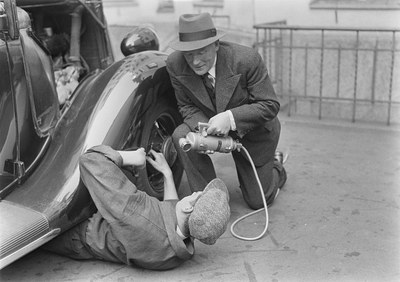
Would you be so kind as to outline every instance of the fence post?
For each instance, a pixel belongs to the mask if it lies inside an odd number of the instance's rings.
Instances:
[[[279,87],[280,89],[280,93],[283,93],[283,64],[284,60],[283,43],[283,33],[282,29],[280,29],[279,34],[279,54],[278,58],[280,59],[279,64],[279,74],[280,82]]]
[[[377,58],[378,40],[377,38],[373,52],[373,59],[372,74],[371,91],[371,103],[374,104],[375,102],[375,94],[376,76],[376,70]]]
[[[320,77],[319,102],[319,110],[318,117],[320,121],[322,117],[322,101],[323,83],[323,73],[324,55],[324,47],[325,43],[324,34],[324,29],[321,29],[321,46],[320,65]]]
[[[274,38],[274,52],[275,56],[274,57],[274,61],[275,65],[274,66],[275,78],[277,85],[279,93],[282,94],[283,91],[282,86],[282,76],[280,71],[281,61],[281,55],[282,57],[281,51],[282,45],[281,47],[281,42],[279,38]]]
[[[304,73],[305,71],[304,78],[304,95],[306,98],[307,94],[307,88],[308,72],[308,42],[305,47],[305,69]]]
[[[354,83],[353,102],[352,123],[353,122],[355,122],[356,108],[357,90],[358,71],[358,63],[359,45],[359,30],[356,30],[356,45],[355,64],[355,72]]]
[[[256,42],[254,46],[254,48],[255,46],[258,53],[259,51],[259,43],[260,45],[259,40],[259,30],[260,29],[256,28]]]
[[[289,53],[289,71],[288,76],[289,92],[289,96],[288,111],[288,115],[289,117],[291,113],[292,89],[292,57],[293,45],[292,47],[293,41],[293,29],[290,29],[290,34]]]
[[[271,29],[268,29],[268,39],[269,37],[268,43],[269,41],[268,50],[268,61],[269,65],[268,70],[271,71],[272,71],[272,43],[273,45],[272,33]]]
[[[395,57],[396,39],[396,31],[393,31],[392,34],[392,41],[391,60],[390,79],[389,84],[389,88],[388,107],[388,112],[387,125],[390,125],[391,112],[392,96],[392,89],[393,79],[394,65]]]
[[[267,41],[268,43],[267,38],[267,31],[268,30],[264,29],[264,33],[263,48],[263,58],[266,62],[267,58]]]
[[[338,52],[337,69],[337,87],[336,98],[339,98],[340,86],[340,79],[341,63],[341,58],[342,48],[340,43],[339,42]]]

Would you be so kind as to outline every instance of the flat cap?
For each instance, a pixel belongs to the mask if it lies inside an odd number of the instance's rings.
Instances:
[[[195,204],[192,212],[189,218],[189,229],[190,235],[205,244],[210,245],[214,244],[219,237],[225,232],[230,218],[229,193],[225,184],[221,179],[215,178],[207,185],[202,194]]]

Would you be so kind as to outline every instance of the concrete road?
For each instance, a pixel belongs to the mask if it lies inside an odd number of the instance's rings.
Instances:
[[[400,142],[400,131],[393,127],[380,126],[374,127],[367,125],[346,123],[336,124],[314,120],[308,121],[297,118],[282,117],[282,133],[279,149],[290,153],[286,166],[288,173],[288,181],[273,206],[268,209],[270,220],[267,234],[259,240],[250,242],[236,239],[227,231],[215,245],[208,246],[196,241],[196,253],[193,259],[180,267],[169,271],[152,271],[116,264],[97,261],[76,261],[39,250],[28,255],[1,271],[0,281],[212,281],[400,281]],[[231,155],[213,155],[216,164],[218,176],[226,182],[230,190],[232,215],[231,222],[249,211],[241,196]],[[247,236],[256,236],[264,229],[264,214],[260,213],[239,224],[238,232]],[[184,179],[182,186],[187,185]]]

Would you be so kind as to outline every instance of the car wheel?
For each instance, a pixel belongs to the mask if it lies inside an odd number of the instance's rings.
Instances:
[[[176,108],[163,101],[159,101],[154,108],[151,109],[143,120],[144,124],[140,145],[145,148],[147,153],[151,149],[163,153],[173,173],[175,185],[178,189],[183,173],[183,167],[181,163],[178,159],[178,155],[176,150],[172,141],[172,134],[175,129],[181,122],[181,117]],[[161,200],[163,198],[164,186],[163,175],[155,169],[149,164],[147,164],[145,169],[139,171],[139,176],[136,183],[139,190],[145,191],[149,195],[156,197]]]

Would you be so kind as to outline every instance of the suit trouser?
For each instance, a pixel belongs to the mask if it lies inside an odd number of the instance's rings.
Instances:
[[[191,150],[185,153],[179,146],[179,139],[185,137],[191,131],[188,125],[184,123],[175,129],[172,137],[180,159],[184,167],[188,180],[190,188],[192,192],[203,190],[210,181],[216,177],[215,169],[211,160],[207,154],[201,154]],[[235,164],[241,191],[245,201],[251,208],[256,209],[263,207],[263,202],[260,189],[250,162],[242,149],[240,152],[234,150],[232,154]],[[262,186],[267,204],[271,205],[279,188],[286,182],[286,172],[281,163],[274,160],[273,154],[267,163],[255,167]],[[276,144],[268,144],[275,147],[271,151],[275,151],[277,145],[277,141]]]

